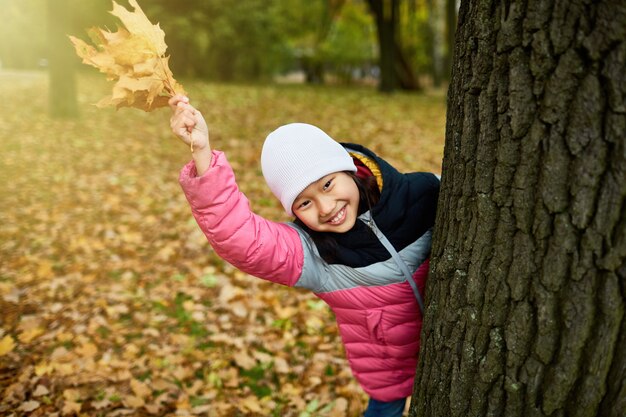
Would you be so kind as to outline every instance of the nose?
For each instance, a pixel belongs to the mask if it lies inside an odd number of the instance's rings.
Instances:
[[[324,196],[320,197],[318,202],[319,212],[320,217],[325,217],[331,214],[335,206],[334,201],[330,196]]]

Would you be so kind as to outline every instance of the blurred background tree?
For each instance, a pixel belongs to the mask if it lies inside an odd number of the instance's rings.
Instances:
[[[66,34],[83,34],[86,27],[112,25],[113,19],[106,11],[111,9],[111,2],[107,0],[92,0],[88,2],[77,0],[0,0],[0,10],[2,21],[0,28],[0,69],[32,70],[37,69],[48,69],[50,78],[49,101],[49,113],[54,117],[76,117],[78,112],[75,74],[80,63]]]
[[[377,84],[383,92],[404,89],[414,90],[424,86],[438,86],[445,81],[449,70],[451,44],[455,26],[457,5],[455,0],[268,0],[190,0],[183,2],[160,0],[141,0],[140,4],[151,20],[160,23],[166,34],[173,71],[178,77],[199,78],[215,81],[270,82],[286,76],[309,83],[362,83]],[[0,11],[3,23],[0,27],[0,69],[50,69],[52,110],[71,109],[71,104],[61,105],[62,101],[72,99],[72,76],[79,60],[74,56],[66,33],[86,38],[85,29],[92,26],[106,26],[115,31],[115,21],[107,11],[112,9],[111,0],[0,0]],[[120,0],[120,4],[130,8],[126,0]]]

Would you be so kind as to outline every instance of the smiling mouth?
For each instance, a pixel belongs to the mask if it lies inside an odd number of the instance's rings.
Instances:
[[[330,219],[326,222],[332,225],[336,225],[340,224],[345,220],[347,211],[347,206],[345,206],[341,209]]]

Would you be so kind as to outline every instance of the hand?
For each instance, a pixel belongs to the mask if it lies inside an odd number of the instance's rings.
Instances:
[[[210,149],[209,144],[209,136],[208,127],[202,115],[199,111],[189,104],[189,99],[181,95],[174,95],[168,102],[173,114],[170,120],[170,126],[174,134],[180,138],[185,143],[191,147],[192,151],[201,151],[205,149]]]
[[[202,115],[199,111],[189,104],[189,99],[181,95],[176,95],[168,101],[173,114],[170,120],[170,125],[173,133],[181,139],[185,143],[190,146],[196,167],[196,171],[197,175],[201,176],[208,170],[211,165],[212,159],[212,153],[209,144],[209,134],[207,125]]]

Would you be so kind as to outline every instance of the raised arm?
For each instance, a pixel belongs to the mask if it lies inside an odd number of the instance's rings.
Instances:
[[[189,104],[189,100],[183,96],[174,96],[169,102],[173,114],[170,121],[171,130],[192,150],[193,162],[186,165],[181,172],[179,179],[195,218],[214,250],[224,259],[243,271],[261,278],[291,286],[295,285],[302,272],[304,257],[302,243],[297,231],[285,224],[270,221],[252,212],[247,199],[239,190],[232,169],[223,153],[211,149],[207,124],[199,111]]]
[[[252,212],[247,199],[240,191],[235,181],[234,174],[224,154],[218,151],[213,151],[212,164],[203,176],[197,176],[192,162],[186,165],[181,172],[179,180],[191,207],[194,216],[199,226],[218,255],[242,271],[261,278],[289,286],[295,285],[302,274],[304,259],[303,246],[298,232],[287,224],[270,221]]]
[[[169,104],[173,114],[170,120],[170,125],[173,132],[177,136],[190,147],[198,175],[203,175],[211,164],[212,154],[209,139],[209,134],[208,127],[204,118],[201,113],[190,104],[187,97],[180,95],[176,95],[169,100]]]

